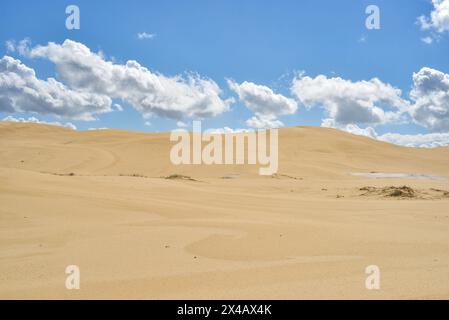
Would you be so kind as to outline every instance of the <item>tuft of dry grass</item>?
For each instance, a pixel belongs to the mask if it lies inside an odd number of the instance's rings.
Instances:
[[[140,178],[148,178],[147,176],[140,174],[136,173],[132,173],[130,174],[119,174],[119,176],[137,177]]]
[[[163,178],[173,180],[181,180],[194,181],[198,181],[188,176],[177,174],[172,174]]]
[[[404,185],[399,187],[395,186],[379,187],[366,186],[359,189],[360,191],[364,191],[363,196],[370,195],[378,195],[383,197],[404,198],[416,198],[419,196],[419,192],[408,186]]]

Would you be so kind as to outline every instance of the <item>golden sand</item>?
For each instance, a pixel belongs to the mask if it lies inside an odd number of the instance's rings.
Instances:
[[[279,130],[279,170],[275,176],[258,176],[258,165],[196,165],[174,166],[169,161],[170,143],[168,133],[149,133],[115,130],[77,131],[46,125],[0,122],[0,298],[54,298],[75,299],[80,298],[211,299],[278,299],[339,298],[362,299],[449,298],[449,193],[449,180],[382,178],[376,179],[350,174],[357,172],[413,173],[449,178],[449,148],[427,149],[405,148],[330,129],[311,127],[288,128]],[[367,291],[365,267],[376,264],[381,270],[381,289]],[[66,265],[78,265],[81,272],[81,289],[66,290]]]

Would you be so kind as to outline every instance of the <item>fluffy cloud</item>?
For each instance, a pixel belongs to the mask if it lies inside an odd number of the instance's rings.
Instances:
[[[364,136],[369,137],[375,139],[378,137],[376,132],[374,128],[370,127],[362,128],[357,125],[358,124],[353,124],[339,125],[335,123],[334,119],[324,119],[321,124],[322,127],[335,128],[352,134]]]
[[[413,85],[410,95],[413,103],[400,99],[400,92],[388,85],[384,85],[380,81],[375,79],[368,82],[364,81],[356,83],[338,78],[335,80],[320,76],[314,79],[309,78],[295,87],[298,79],[294,79],[293,91],[298,89],[300,99],[307,106],[322,104],[327,108],[331,117],[323,120],[321,126],[335,128],[350,133],[408,147],[434,147],[449,146],[449,107],[449,75],[437,70],[425,67],[418,72],[413,74]],[[388,101],[401,112],[408,112],[415,122],[433,131],[446,131],[441,133],[409,134],[387,133],[379,136],[372,126],[358,126],[364,123],[360,118],[354,116],[347,121],[342,121],[337,117],[338,111],[334,112],[334,108],[347,108],[347,101],[360,100],[364,101],[362,92],[372,101]],[[371,97],[376,86],[380,91]]]
[[[273,90],[266,86],[254,84],[254,83],[246,81],[240,84],[239,84],[232,80],[228,80],[229,87],[237,94],[239,98],[249,110],[253,111],[256,115],[246,121],[247,126],[260,129],[263,128],[275,128],[283,126],[283,123],[275,116],[291,114],[295,113],[298,107],[296,101],[279,94],[274,93]]]
[[[337,77],[335,78],[328,78],[324,75],[320,75],[314,78],[307,76],[300,75],[293,80],[291,90],[294,95],[308,108],[319,106],[323,106],[326,110],[329,117],[334,120],[337,125],[344,125],[353,123],[368,124],[378,124],[383,123],[397,119],[402,111],[407,108],[408,103],[401,98],[401,91],[387,84],[376,78],[366,81],[360,81],[354,82]]]
[[[438,147],[449,146],[449,133],[432,133],[426,134],[406,135],[395,133],[386,133],[386,134],[379,136],[378,139],[383,141],[401,145],[411,147],[424,147],[429,148]]]
[[[283,127],[284,125],[280,120],[276,119],[276,117],[272,115],[263,115],[257,114],[257,115],[250,118],[250,119],[246,120],[245,124],[249,127],[258,129],[262,129],[275,128]]]
[[[369,125],[373,126],[398,119],[407,113],[414,122],[432,131],[449,131],[449,75],[434,69],[426,67],[413,74],[413,85],[410,94],[411,102],[401,98],[401,91],[377,79],[355,82],[339,78],[328,78],[322,75],[313,78],[305,76],[294,78],[291,90],[306,107],[324,106],[329,117],[323,121],[323,126],[335,127],[349,131],[355,131],[350,129],[352,125]],[[368,136],[372,135],[368,132]]]
[[[418,22],[423,30],[427,30],[431,29],[436,31],[440,33],[447,31],[449,31],[449,0],[432,0],[433,9],[430,14],[430,17],[422,16],[418,17]]]
[[[188,124],[182,121],[177,121],[176,125],[178,126],[176,127],[183,128],[184,128],[188,126]]]
[[[449,132],[443,133],[414,134],[409,134],[387,133],[382,135],[378,135],[374,128],[370,127],[362,128],[355,124],[350,124],[342,126],[335,125],[335,122],[331,119],[325,119],[320,126],[335,128],[352,134],[364,136],[386,142],[409,147],[423,147],[428,148],[449,146]]]
[[[254,130],[250,129],[235,129],[227,127],[222,127],[224,128],[213,128],[205,130],[206,133],[213,134],[230,134],[241,133],[254,132]]]
[[[413,87],[410,96],[416,102],[411,106],[409,111],[415,122],[433,131],[449,131],[449,75],[437,70],[425,67],[418,72],[413,74]]]
[[[28,112],[33,112],[41,114],[47,114],[67,118],[82,120],[93,120],[95,114],[107,112],[111,111],[111,100],[108,96],[91,93],[74,91],[52,78],[45,80],[41,80],[37,78],[34,70],[24,65],[20,61],[8,56],[4,56],[0,61],[0,111],[13,113]]]
[[[26,123],[32,123],[43,124],[59,126],[69,128],[73,130],[77,130],[76,126],[69,122],[62,124],[64,123],[56,122],[48,122],[40,120],[34,117],[30,117],[26,119],[24,118],[16,118],[12,116],[8,116],[1,121],[5,121],[15,122]]]
[[[132,59],[123,65],[104,60],[103,55],[92,52],[89,48],[82,44],[71,40],[65,40],[62,45],[53,43],[43,46],[37,46],[29,50],[27,55],[32,58],[37,57],[47,58],[55,64],[58,77],[71,88],[79,91],[105,95],[111,98],[118,98],[126,101],[142,114],[146,118],[156,115],[169,118],[178,119],[185,117],[196,117],[200,118],[215,116],[223,112],[228,111],[231,100],[224,100],[220,97],[222,89],[212,80],[203,78],[196,74],[180,75],[169,77],[151,71]]]
[[[296,113],[297,108],[297,104],[294,99],[290,99],[280,94],[273,93],[273,90],[266,86],[254,84],[254,83],[246,81],[240,84],[239,84],[232,80],[228,80],[229,87],[238,95],[240,100],[244,103],[246,107],[255,113],[263,115],[283,115]]]

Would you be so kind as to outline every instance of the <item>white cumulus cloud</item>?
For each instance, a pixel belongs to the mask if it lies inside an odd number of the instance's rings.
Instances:
[[[246,107],[255,113],[266,115],[283,115],[296,113],[297,105],[296,101],[279,94],[274,93],[273,90],[268,87],[263,85],[259,85],[246,81],[240,84],[239,84],[232,80],[228,80],[228,85],[239,97]]]
[[[33,69],[26,66],[18,60],[8,56],[4,56],[0,61],[0,111],[11,113],[31,112],[35,113],[52,115],[63,118],[68,118],[80,120],[95,120],[94,115],[111,111],[111,99],[104,95],[93,93],[72,90],[61,83],[52,78],[45,80],[38,79]]]
[[[430,68],[424,67],[418,72],[413,74],[413,87],[410,95],[415,103],[411,106],[409,111],[415,122],[433,131],[449,131],[449,74]]]
[[[283,122],[277,119],[275,116],[271,115],[263,115],[257,114],[257,115],[250,118],[250,119],[246,120],[245,124],[249,127],[259,129],[277,128],[282,127],[284,126]]]
[[[182,128],[184,128],[188,126],[188,124],[182,121],[177,121],[176,123],[177,127]]]
[[[212,134],[230,134],[241,133],[254,132],[254,130],[250,129],[246,129],[236,128],[236,129],[228,127],[225,127],[221,128],[212,128],[205,130],[205,133]]]
[[[75,125],[69,122],[65,123],[55,122],[49,122],[37,119],[36,117],[22,118],[23,117],[16,118],[12,116],[6,116],[2,121],[16,122],[25,123],[33,123],[51,125],[65,127],[70,129],[75,130],[77,129]]]
[[[283,123],[277,119],[277,115],[286,115],[295,113],[298,107],[297,102],[293,99],[288,98],[281,94],[277,94],[270,88],[266,86],[256,84],[251,82],[245,81],[243,83],[239,84],[232,80],[228,79],[228,86],[237,94],[239,98],[249,110],[253,111],[256,115],[245,121],[247,126],[260,129],[265,128],[273,128],[282,127]]]
[[[433,9],[428,17],[423,15],[418,18],[418,22],[423,30],[433,30],[440,33],[444,32],[449,31],[449,0],[432,0]]]
[[[368,81],[352,81],[343,79],[339,77],[328,78],[322,74],[314,78],[308,76],[300,75],[293,80],[291,88],[292,93],[297,97],[302,104],[308,108],[320,106],[325,108],[328,117],[334,120],[336,124],[343,125],[354,123],[374,125],[384,123],[398,119],[402,111],[407,108],[408,102],[402,99],[400,90],[375,78]]]
[[[48,59],[55,64],[58,77],[71,88],[79,91],[105,95],[113,99],[117,98],[126,101],[142,114],[146,118],[156,115],[167,118],[180,119],[184,117],[202,118],[215,116],[228,110],[232,100],[223,100],[220,96],[222,92],[218,85],[213,80],[202,77],[196,74],[178,75],[170,77],[151,71],[134,60],[128,61],[124,64],[115,64],[104,59],[103,55],[92,52],[88,47],[81,43],[66,39],[62,44],[50,43],[43,46],[37,46],[29,50],[27,56],[32,58],[39,57]]]
[[[383,141],[405,146],[412,147],[424,147],[428,148],[439,147],[445,147],[449,146],[449,132],[444,133],[438,133],[416,134],[409,134],[387,133],[382,135],[377,138]]]
[[[352,134],[359,135],[382,141],[408,147],[422,147],[426,148],[443,147],[449,146],[449,132],[439,133],[415,134],[386,133],[381,135],[377,134],[376,130],[369,126],[364,128],[360,127],[356,124],[340,125],[336,125],[332,119],[323,119],[321,126],[333,128],[341,130]]]
[[[364,136],[369,137],[375,139],[377,139],[377,134],[374,128],[370,127],[362,128],[357,125],[358,124],[353,124],[339,125],[335,123],[334,119],[323,119],[321,125],[323,127],[340,129],[341,130],[352,134]]]

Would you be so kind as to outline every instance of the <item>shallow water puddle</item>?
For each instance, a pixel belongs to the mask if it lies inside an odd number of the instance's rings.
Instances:
[[[441,180],[448,180],[448,178],[443,176],[439,176],[426,174],[408,173],[390,173],[378,172],[360,173],[356,172],[354,173],[350,173],[351,175],[356,176],[366,177],[373,178],[394,178],[415,179],[420,179]]]

